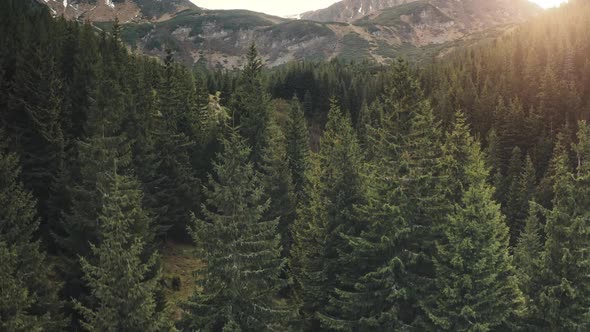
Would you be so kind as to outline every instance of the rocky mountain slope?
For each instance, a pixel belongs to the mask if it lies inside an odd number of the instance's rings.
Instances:
[[[301,19],[312,20],[322,22],[345,22],[349,23],[380,10],[416,1],[418,0],[343,0],[332,5],[327,8],[311,11],[301,14]]]
[[[47,4],[54,15],[64,15],[67,19],[88,20],[95,22],[110,22],[117,18],[121,22],[141,22],[159,20],[164,20],[172,18],[174,14],[186,9],[198,9],[190,0],[38,0],[39,2]]]
[[[337,57],[347,60],[358,60],[369,59],[383,64],[398,55],[421,59],[433,57],[446,52],[451,48],[504,32],[512,25],[538,13],[540,9],[523,0],[343,0],[345,10],[333,17],[347,17],[350,8],[368,14],[349,22],[325,22],[309,20],[292,20],[244,10],[206,10],[187,4],[187,0],[170,0],[168,10],[148,11],[146,4],[161,3],[157,0],[120,0],[114,4],[108,0],[77,0],[82,1],[98,1],[97,6],[106,6],[116,13],[123,24],[123,40],[133,49],[146,54],[163,56],[167,48],[174,50],[178,59],[189,65],[195,64],[210,67],[232,68],[241,66],[246,49],[254,42],[270,66],[278,66],[293,60],[327,60]],[[80,16],[96,21],[97,26],[104,29],[109,27],[108,19],[95,19],[90,13]],[[134,7],[136,11],[127,11],[126,6]],[[394,7],[381,8],[390,5]]]
[[[429,3],[440,9],[446,14],[452,17],[457,17],[457,13],[463,21],[474,21],[486,16],[492,18],[492,21],[502,21],[507,19],[501,16],[517,16],[513,19],[519,20],[523,15],[529,15],[530,11],[539,11],[538,7],[530,2],[521,0],[430,0]],[[345,22],[350,23],[369,15],[374,15],[382,10],[398,6],[415,2],[423,2],[420,0],[343,0],[326,8],[308,12],[301,14],[301,18],[311,20],[323,22]],[[472,15],[470,18],[464,15]]]

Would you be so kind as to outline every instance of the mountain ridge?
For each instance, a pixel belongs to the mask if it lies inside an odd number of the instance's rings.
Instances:
[[[164,1],[158,0],[37,0],[38,2],[46,4],[50,9],[54,15],[62,15],[68,19],[96,22],[110,22],[117,19],[121,22],[138,22],[166,20],[170,18],[177,13],[187,9],[198,9],[198,7],[189,0],[168,0]]]
[[[177,5],[153,13],[145,10],[153,0],[120,0],[109,5],[109,0],[77,0],[82,1],[96,1],[110,13],[115,13],[123,27],[122,38],[129,47],[145,54],[164,57],[167,49],[172,49],[179,60],[188,65],[224,68],[240,68],[243,64],[243,56],[250,45],[255,43],[269,67],[280,66],[290,61],[305,60],[327,60],[338,58],[345,60],[369,60],[379,63],[386,63],[395,57],[404,56],[418,59],[431,58],[447,52],[458,45],[496,36],[512,25],[523,21],[537,13],[536,9],[525,0],[510,1],[458,0],[393,0],[381,1],[380,5],[399,4],[392,7],[376,10],[369,6],[368,14],[349,23],[336,21],[324,22],[304,19],[293,20],[246,10],[207,10],[192,4],[185,9],[187,0],[173,0]],[[102,28],[108,28],[109,22],[106,15],[94,20],[96,25]],[[363,6],[369,3],[376,4],[375,0],[344,0],[349,1],[364,1]],[[125,11],[131,5],[135,5],[137,11]],[[82,18],[93,20],[93,16],[85,14]],[[57,0],[40,0],[49,3]]]

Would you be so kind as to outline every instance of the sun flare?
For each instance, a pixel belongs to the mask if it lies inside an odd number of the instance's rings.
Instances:
[[[567,2],[567,0],[530,0],[530,1],[535,3],[544,8],[549,8],[556,7],[563,3]]]

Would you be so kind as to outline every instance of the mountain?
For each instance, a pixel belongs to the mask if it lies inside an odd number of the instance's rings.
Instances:
[[[88,20],[92,22],[111,22],[116,18],[121,22],[136,22],[160,20],[165,20],[171,18],[175,14],[186,9],[197,9],[197,6],[193,4],[190,0],[62,0],[37,0],[47,4],[54,15],[62,15],[69,19],[74,19],[84,21]]]
[[[370,13],[350,22],[335,22],[337,17],[346,17],[348,11],[342,11],[329,22],[309,20],[293,20],[245,10],[208,10],[196,7],[186,0],[173,0],[168,2],[166,8],[151,6],[164,3],[156,0],[129,0],[114,3],[98,1],[97,9],[73,17],[93,20],[99,28],[108,29],[115,14],[123,24],[122,39],[133,49],[149,55],[164,56],[168,47],[174,51],[177,58],[188,65],[196,64],[207,67],[235,68],[242,67],[245,53],[250,44],[255,43],[269,66],[278,66],[294,60],[329,60],[337,57],[346,60],[362,60],[367,59],[380,63],[385,63],[398,56],[420,59],[427,59],[446,53],[449,49],[501,34],[512,26],[538,13],[540,9],[525,0],[420,0],[408,2],[404,0],[346,0],[338,4],[347,10],[353,8],[358,13]],[[80,7],[80,5],[68,4],[66,13]],[[337,4],[327,9],[340,8]]]
[[[323,9],[311,11],[301,14],[301,19],[311,20],[323,22],[352,22],[367,15],[375,13],[376,11],[416,1],[417,0],[343,0]]]
[[[427,2],[436,7],[449,16],[455,18],[459,18],[465,23],[468,21],[477,21],[483,18],[492,18],[492,21],[512,21],[505,16],[515,16],[514,19],[518,20],[523,16],[528,16],[531,11],[540,11],[539,7],[526,0],[432,0]],[[390,8],[405,5],[413,6],[411,4],[415,2],[425,3],[421,0],[343,0],[332,5],[327,8],[308,12],[301,14],[302,19],[324,22],[343,22],[350,23],[369,15],[376,15],[381,11]]]

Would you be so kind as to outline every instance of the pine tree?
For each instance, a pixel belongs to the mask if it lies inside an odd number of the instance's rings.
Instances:
[[[324,251],[327,235],[324,197],[322,195],[320,183],[321,170],[318,155],[312,154],[310,158],[310,166],[307,170],[303,196],[297,211],[297,217],[291,231],[294,242],[290,255],[289,266],[294,277],[294,293],[299,309],[303,331],[315,331],[320,329],[319,322],[316,318],[316,314],[327,300],[327,289],[323,288],[326,281],[324,275]]]
[[[313,98],[310,91],[306,90],[304,95],[303,102],[303,108],[305,115],[313,119],[316,115],[315,109],[313,103]]]
[[[21,177],[26,187],[31,189],[38,201],[40,217],[44,228],[53,230],[63,207],[51,206],[50,202],[59,200],[60,193],[53,191],[56,181],[64,169],[65,149],[65,142],[62,127],[63,83],[59,76],[56,61],[46,41],[23,46],[15,65],[15,74],[9,90],[8,108],[2,116],[16,149],[21,157],[22,171]]]
[[[387,86],[383,99],[385,118],[381,127],[376,130],[375,145],[379,155],[392,161],[396,169],[392,176],[404,198],[396,204],[402,213],[401,217],[408,226],[409,232],[400,245],[405,248],[403,260],[406,270],[402,283],[408,292],[400,314],[404,323],[425,328],[428,322],[421,308],[423,300],[431,293],[436,291],[433,287],[434,268],[432,260],[435,250],[435,240],[439,238],[444,219],[451,207],[445,201],[446,190],[449,185],[448,177],[444,171],[440,125],[434,116],[433,110],[406,63],[398,62],[390,71]]]
[[[364,227],[358,216],[355,207],[365,201],[365,187],[361,171],[363,156],[349,119],[342,114],[334,99],[332,104],[318,157],[319,173],[315,181],[307,186],[306,190],[317,190],[318,192],[306,192],[306,197],[311,200],[309,208],[303,210],[294,229],[296,244],[294,260],[304,263],[295,270],[295,276],[303,292],[302,309],[310,316],[306,317],[310,326],[317,327],[318,318],[324,328],[334,328],[343,313],[337,302],[335,289],[353,286],[346,279],[351,278],[355,268],[345,258],[351,248],[344,236],[358,236]],[[305,297],[312,288],[321,292],[310,297]],[[304,248],[305,244],[314,245],[314,247]],[[301,218],[314,218],[308,221]],[[310,235],[305,239],[304,234]]]
[[[525,226],[518,240],[514,253],[514,266],[516,267],[519,289],[522,291],[524,300],[524,319],[523,324],[526,329],[542,328],[543,327],[539,309],[539,287],[542,283],[543,260],[542,259],[543,248],[542,235],[542,228],[539,222],[538,213],[540,209],[537,205],[531,204]]]
[[[309,165],[309,135],[304,114],[300,104],[298,100],[294,99],[289,114],[286,132],[287,156],[295,193],[300,197],[304,191],[305,175],[306,171]]]
[[[445,162],[448,178],[453,180],[448,182],[447,195],[449,203],[453,204],[457,204],[461,202],[463,192],[468,188],[469,180],[466,167],[471,157],[473,146],[478,143],[475,142],[469,131],[469,127],[462,112],[455,112],[455,123],[452,131],[447,136],[444,144]]]
[[[252,44],[249,49],[247,56],[247,62],[240,75],[236,91],[232,94],[232,98],[230,102],[230,108],[233,112],[234,120],[234,125],[239,125],[241,135],[246,138],[249,145],[252,146],[252,154],[251,159],[256,165],[261,162],[262,152],[268,142],[265,139],[266,131],[271,121],[270,97],[265,91],[262,76],[263,63],[254,44]]]
[[[429,317],[439,329],[454,331],[483,331],[511,326],[510,320],[518,309],[518,302],[520,297],[508,248],[509,242],[508,230],[498,204],[492,200],[493,188],[487,184],[488,171],[485,166],[484,158],[477,144],[473,144],[466,169],[468,187],[464,189],[462,201],[449,216],[449,220],[444,229],[444,239],[438,242],[435,260],[436,275],[435,284],[440,291],[434,295],[426,309]]]
[[[60,286],[50,278],[52,268],[45,255],[41,250],[39,241],[35,240],[34,233],[38,230],[39,222],[37,216],[35,202],[31,194],[24,189],[22,184],[17,181],[19,174],[18,158],[14,154],[5,152],[5,148],[2,143],[0,154],[0,214],[0,260],[2,264],[0,271],[0,330],[7,331],[49,331],[63,329],[65,321],[60,315],[61,304],[58,299],[57,292]]]
[[[73,298],[87,306],[89,292],[88,285],[82,277],[83,273],[79,258],[82,257],[91,261],[92,253],[92,245],[98,245],[100,238],[99,225],[97,221],[105,200],[103,193],[107,185],[104,181],[111,169],[112,160],[117,160],[120,174],[126,174],[131,164],[131,148],[129,140],[121,133],[125,112],[125,95],[118,79],[119,73],[115,74],[118,64],[113,64],[115,55],[103,55],[99,68],[98,76],[84,127],[85,137],[76,142],[76,160],[70,172],[71,181],[67,185],[68,208],[63,215],[60,232],[56,233],[56,240],[61,250],[61,273],[66,283],[63,296],[67,298]],[[74,311],[73,324],[77,324],[77,317]],[[150,230],[145,229],[144,233],[147,237]],[[101,43],[109,43],[104,38]]]
[[[148,253],[148,258],[144,260],[146,245],[145,230],[149,229],[151,220],[141,207],[142,195],[137,182],[132,178],[117,174],[116,158],[111,164],[112,169],[101,176],[102,185],[100,191],[104,198],[98,215],[99,239],[97,244],[91,244],[92,259],[83,257],[80,258],[85,280],[91,292],[89,306],[75,300],[75,306],[83,318],[80,322],[83,328],[89,331],[158,331],[171,330],[171,325],[167,320],[166,313],[158,312],[156,304],[156,292],[159,285],[159,272],[153,273],[157,262],[157,255]]]
[[[353,286],[350,280],[354,278],[354,266],[346,258],[352,248],[347,244],[346,236],[358,236],[365,226],[359,217],[356,207],[365,201],[365,184],[361,171],[363,155],[349,118],[343,115],[335,100],[332,101],[325,132],[321,142],[321,147],[319,156],[321,172],[320,178],[321,194],[326,200],[324,205],[326,221],[326,241],[323,250],[324,277],[326,282],[323,286],[327,292],[327,301],[319,311],[318,315],[322,324],[326,328],[336,328],[344,313],[338,302],[338,295],[336,289],[348,289]]]
[[[529,211],[529,201],[532,199],[535,192],[535,186],[536,180],[535,169],[530,156],[527,155],[526,159],[521,171],[517,174],[511,177],[512,184],[511,182],[507,205],[505,209],[508,224],[510,228],[511,240],[511,244],[515,244],[519,235],[523,230],[525,221],[527,217],[527,211]],[[517,168],[514,165],[508,169],[514,170],[508,173],[515,172]]]
[[[396,203],[405,199],[403,192],[399,190],[395,181],[391,181],[395,168],[391,168],[391,160],[383,159],[372,165],[367,187],[367,198],[365,203],[358,206],[359,219],[367,224],[365,229],[358,235],[343,235],[350,250],[342,253],[342,261],[354,267],[354,271],[348,271],[343,280],[347,281],[344,286],[337,289],[331,300],[339,309],[338,316],[331,317],[331,328],[343,331],[397,331],[405,326],[401,316],[401,306],[408,298],[408,291],[404,284],[405,272],[403,243],[407,240],[410,230],[407,222],[403,219],[403,215]]]
[[[523,163],[522,165],[523,158],[521,149],[519,147],[515,147],[512,152],[504,182],[503,186],[506,190],[504,197],[505,201],[499,203],[503,203],[503,212],[507,218],[506,220],[510,230],[512,243],[514,244],[519,233],[522,226],[518,224],[520,220],[517,220],[518,214],[522,213],[520,210],[520,201],[519,203],[520,195],[520,178],[523,171]]]
[[[587,310],[590,305],[590,284],[587,278],[590,273],[590,261],[586,254],[590,241],[588,234],[588,184],[590,155],[588,149],[590,136],[588,126],[581,121],[578,136],[579,143],[575,146],[579,161],[577,177],[572,172],[567,151],[560,140],[555,149],[553,162],[554,174],[554,189],[553,208],[545,213],[546,222],[545,229],[546,238],[543,255],[544,275],[547,280],[541,285],[540,303],[542,316],[549,329],[586,330],[590,325]]]
[[[286,139],[278,125],[273,118],[268,129],[268,143],[262,152],[261,171],[261,178],[263,187],[265,194],[271,199],[269,207],[264,215],[264,219],[271,220],[279,220],[278,227],[278,231],[281,238],[281,244],[283,257],[287,256],[292,244],[292,238],[289,230],[292,226],[295,219],[296,201],[287,152]]]
[[[197,282],[203,287],[185,305],[185,314],[181,326],[188,330],[202,329],[216,331],[255,331],[284,330],[283,320],[286,312],[275,305],[273,298],[282,285],[279,276],[285,262],[280,256],[280,238],[277,232],[278,219],[268,220],[262,218],[270,204],[270,200],[265,199],[259,173],[254,169],[253,164],[249,162],[250,150],[243,139],[234,130],[224,142],[224,152],[219,155],[219,161],[214,165],[215,174],[209,177],[209,187],[205,193],[207,199],[203,205],[205,220],[195,218],[191,233],[208,265]]]
[[[193,205],[198,198],[199,182],[195,175],[191,165],[191,158],[189,154],[195,143],[187,133],[191,132],[193,128],[187,128],[188,124],[198,124],[198,118],[189,94],[186,100],[182,93],[187,90],[186,85],[191,82],[184,84],[178,76],[182,76],[174,62],[172,54],[168,52],[163,70],[158,97],[159,101],[158,111],[160,111],[154,134],[158,165],[156,172],[161,178],[158,190],[154,195],[154,199],[167,209],[159,215],[157,221],[161,229],[168,229],[170,234],[179,240],[190,240],[186,230],[191,221],[190,215],[194,212]]]

